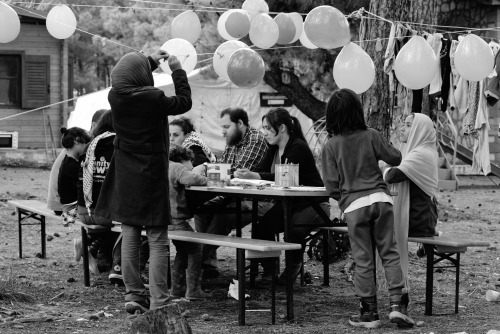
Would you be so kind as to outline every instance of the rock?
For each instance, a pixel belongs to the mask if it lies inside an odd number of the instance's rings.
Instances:
[[[71,277],[67,279],[68,284],[69,283],[76,282],[76,280],[72,277]]]
[[[201,320],[206,321],[210,321],[211,319],[209,314],[204,314],[200,316]]]
[[[60,234],[56,232],[56,233],[53,234],[54,237],[60,237]]]
[[[164,306],[137,316],[132,322],[129,334],[191,334],[192,330],[186,320],[182,317],[180,309],[177,304],[170,304]]]
[[[40,258],[42,258],[43,257],[41,253],[37,252],[36,254],[35,252],[35,257]]]

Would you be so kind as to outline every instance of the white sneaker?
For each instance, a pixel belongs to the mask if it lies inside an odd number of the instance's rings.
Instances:
[[[82,240],[79,240],[75,238],[73,241],[74,247],[74,251],[75,261],[78,262],[83,255],[83,253]]]

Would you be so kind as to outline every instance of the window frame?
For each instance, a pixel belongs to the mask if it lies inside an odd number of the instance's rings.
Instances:
[[[24,51],[13,51],[1,50],[0,52],[0,56],[19,56],[20,58],[20,70],[18,88],[19,90],[19,99],[17,104],[15,105],[0,105],[0,108],[5,109],[22,109],[23,107],[23,103],[24,93],[23,84],[25,80],[25,62],[26,56]]]

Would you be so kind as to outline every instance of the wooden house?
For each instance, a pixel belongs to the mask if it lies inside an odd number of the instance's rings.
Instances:
[[[68,103],[60,103],[72,96],[72,72],[68,54],[68,44],[66,40],[57,39],[50,35],[46,28],[46,17],[48,13],[32,10],[13,8],[19,16],[21,24],[20,33],[14,41],[7,43],[0,43],[0,119],[11,116],[16,116],[0,121],[0,138],[3,132],[17,132],[17,149],[54,149],[60,147],[60,127],[66,124],[68,116]]]

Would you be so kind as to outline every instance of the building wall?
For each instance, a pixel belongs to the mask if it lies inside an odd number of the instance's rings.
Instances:
[[[63,40],[56,39],[49,34],[44,24],[30,24],[22,23],[19,36],[13,42],[2,44],[0,42],[0,54],[3,50],[8,51],[24,51],[26,55],[31,55],[50,56],[50,104],[56,103],[67,98],[67,72],[68,50],[67,43]],[[0,131],[17,131],[19,138],[19,148],[39,148],[52,147],[52,137],[55,146],[60,148],[60,133],[59,128],[62,126],[64,118],[63,113],[68,111],[66,105],[59,104],[48,108],[31,112],[5,120],[0,121]],[[0,108],[0,119],[7,116],[16,115],[27,111],[30,109],[24,109]],[[61,87],[61,76],[65,76],[64,87]]]
[[[438,0],[439,6],[439,12],[438,25],[457,26],[452,30],[461,30],[457,27],[492,28],[500,26],[500,5],[493,1],[461,0]],[[489,109],[489,123],[491,128],[489,133],[490,151],[490,159],[500,164],[500,134],[499,130],[500,118],[500,101],[495,106]],[[487,42],[493,41],[500,44],[500,31],[496,30],[479,31],[475,33],[483,38]],[[462,34],[467,34],[465,30]]]

